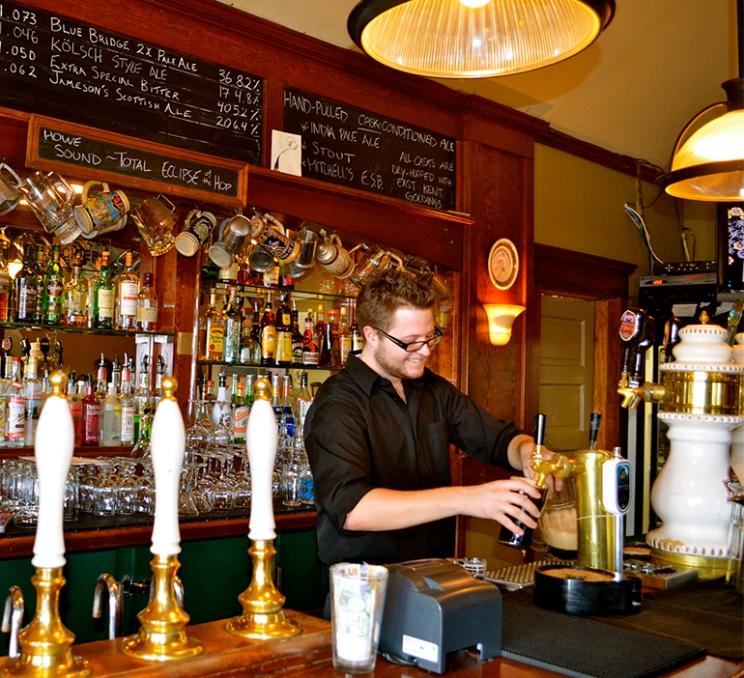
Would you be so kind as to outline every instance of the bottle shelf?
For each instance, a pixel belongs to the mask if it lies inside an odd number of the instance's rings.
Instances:
[[[170,337],[175,336],[175,332],[162,330],[147,331],[95,328],[39,323],[34,322],[0,321],[0,329],[36,330],[37,331],[50,330],[68,333],[98,335],[127,336],[166,336]]]
[[[199,365],[214,367],[225,367],[229,371],[236,371],[241,369],[252,370],[284,370],[307,371],[323,371],[332,373],[337,371],[342,368],[334,368],[327,366],[307,365],[300,363],[292,363],[285,365],[263,365],[256,363],[234,363],[222,361],[201,360],[198,360]]]
[[[286,293],[297,299],[319,301],[348,301],[353,300],[357,297],[351,295],[339,294],[332,292],[302,290],[295,287],[268,286],[242,284],[232,281],[214,280],[203,278],[206,287],[226,290],[229,288],[234,288],[239,290],[255,292],[256,294],[279,293]]]

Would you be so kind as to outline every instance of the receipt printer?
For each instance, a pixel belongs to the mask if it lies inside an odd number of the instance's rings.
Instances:
[[[444,673],[447,654],[473,647],[479,650],[481,661],[501,655],[502,630],[502,605],[501,594],[495,585],[476,579],[460,566],[443,559],[423,559],[388,565],[389,575],[380,640],[380,650],[393,660],[413,663],[423,669],[438,673]]]

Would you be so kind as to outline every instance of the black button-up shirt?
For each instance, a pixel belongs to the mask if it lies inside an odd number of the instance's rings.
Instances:
[[[455,519],[451,518],[399,530],[366,532],[345,530],[343,526],[347,515],[367,492],[377,487],[398,490],[420,490],[451,485],[449,445],[453,444],[467,453],[488,463],[508,467],[507,450],[510,440],[519,432],[513,423],[497,419],[480,407],[446,380],[427,369],[421,378],[403,381],[406,401],[400,399],[389,380],[381,377],[356,356],[350,355],[345,369],[329,378],[320,388],[308,413],[305,426],[306,447],[315,480],[319,558],[326,566],[343,561],[390,563],[425,557],[453,556]]]

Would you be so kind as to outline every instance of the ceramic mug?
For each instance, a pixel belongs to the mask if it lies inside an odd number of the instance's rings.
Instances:
[[[375,248],[368,251],[357,264],[350,278],[357,287],[362,287],[371,276],[376,273],[382,273],[388,270],[393,264],[400,270],[404,270],[403,264],[401,259],[398,255],[380,248]]]
[[[132,219],[137,227],[150,253],[154,256],[159,256],[165,253],[174,245],[175,239],[172,232],[176,222],[176,208],[170,200],[161,194],[146,198],[132,213]]]
[[[210,212],[197,209],[193,209],[188,213],[184,222],[184,229],[176,237],[175,242],[175,246],[178,252],[183,255],[188,257],[193,256],[206,241],[212,231],[215,227],[217,222],[215,215]]]
[[[6,214],[12,211],[17,205],[21,197],[19,190],[21,180],[12,168],[4,163],[0,163],[0,215]],[[3,176],[3,172],[9,176]]]
[[[120,190],[111,191],[107,182],[89,181],[84,185],[81,197],[81,204],[74,208],[75,218],[85,238],[91,238],[109,232],[119,230],[125,226],[130,205],[129,201],[125,193]],[[92,194],[91,189],[96,186],[101,186],[101,191]]]

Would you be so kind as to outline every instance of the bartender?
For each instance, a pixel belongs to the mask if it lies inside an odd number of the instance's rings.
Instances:
[[[345,369],[329,378],[319,389],[306,418],[306,446],[315,481],[319,559],[326,566],[345,561],[383,564],[427,557],[450,557],[454,554],[455,516],[460,515],[491,519],[519,533],[513,519],[518,518],[534,529],[540,512],[533,501],[540,493],[523,479],[498,480],[474,486],[453,486],[450,470],[449,444],[487,463],[531,474],[528,463],[535,441],[509,421],[497,419],[447,381],[425,367],[442,336],[434,321],[435,294],[428,286],[397,269],[373,277],[360,292],[357,304],[357,322],[367,343],[359,354],[349,356]]]

